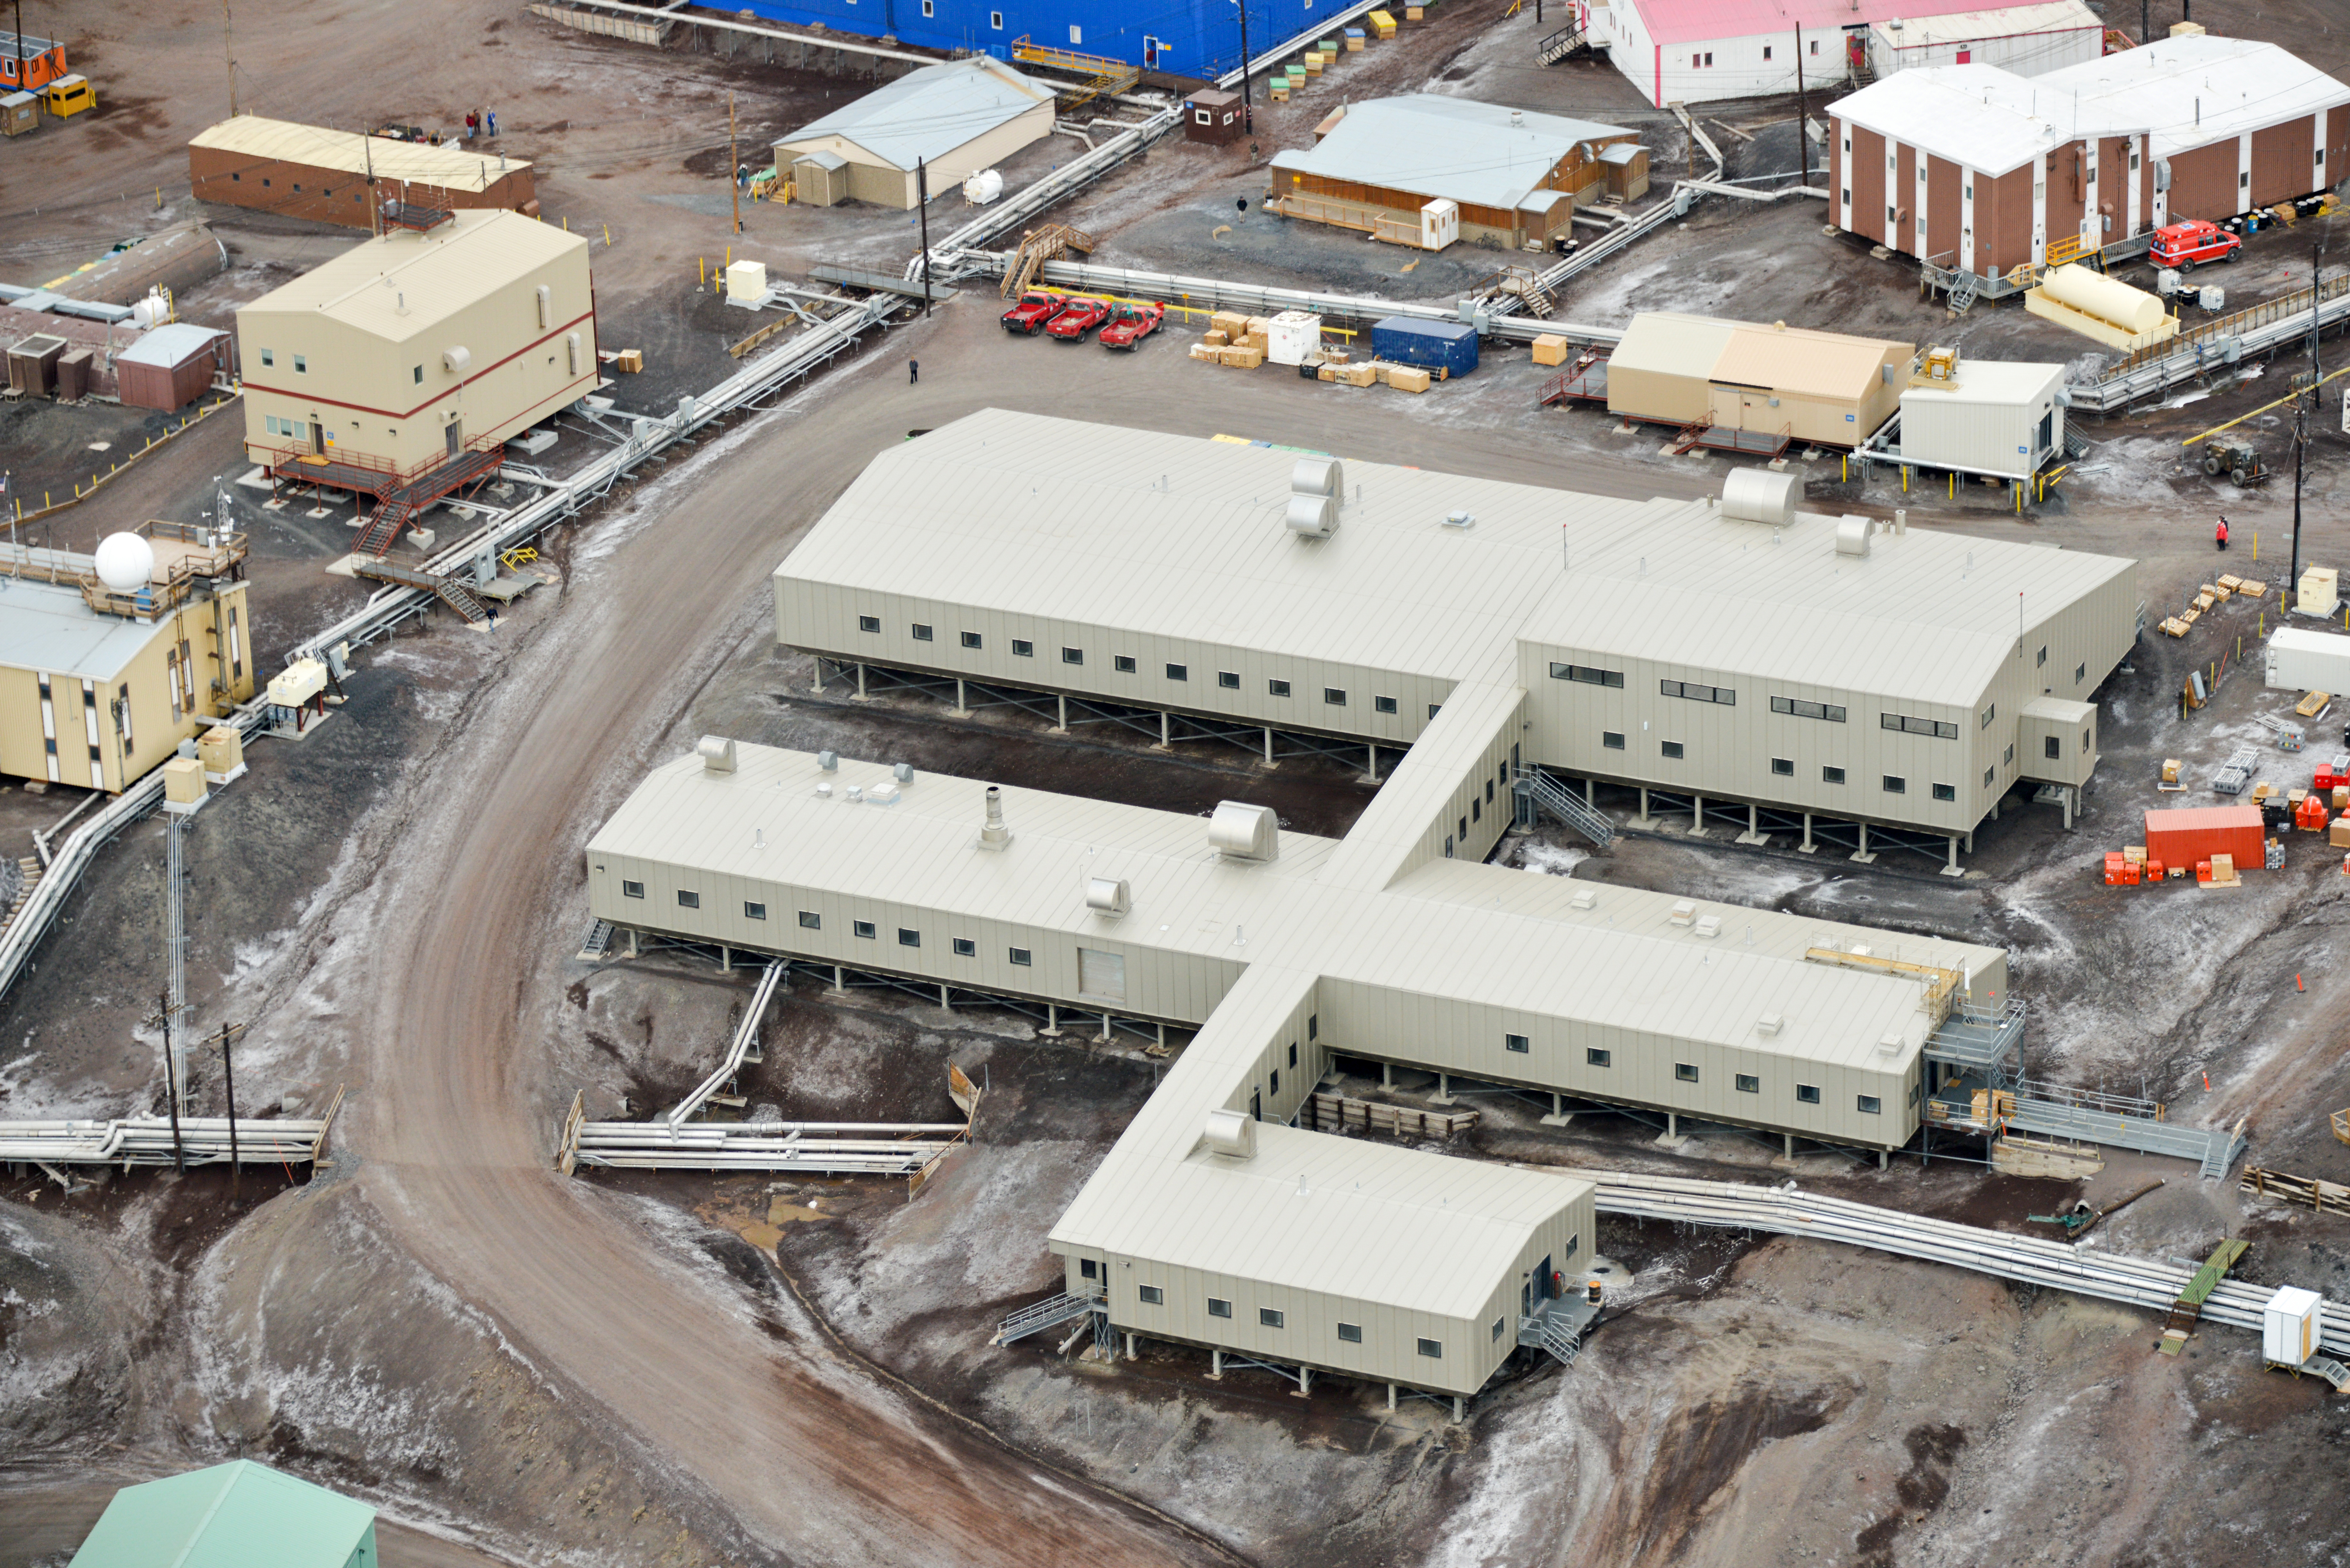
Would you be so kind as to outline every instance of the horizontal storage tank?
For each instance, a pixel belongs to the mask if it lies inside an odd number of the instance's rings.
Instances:
[[[2152,332],[2162,325],[2166,316],[2159,297],[2076,265],[2065,265],[2051,274],[2042,286],[2045,295],[2060,303],[2109,323],[2134,336]]]
[[[2305,691],[2321,691],[2333,694],[2350,693],[2350,636],[2281,627],[2268,640],[2265,658],[2266,683],[2269,688]]]
[[[1465,323],[1432,321],[1409,317],[1389,317],[1375,324],[1372,330],[1373,353],[1378,359],[1431,369],[1443,369],[1450,377],[1473,372],[1478,363],[1478,343],[1475,329]]]
[[[2238,868],[2261,868],[2265,863],[2265,842],[2261,808],[2250,805],[2145,811],[2146,846],[2148,857],[2172,865],[2191,866],[2218,855],[2231,855]]]

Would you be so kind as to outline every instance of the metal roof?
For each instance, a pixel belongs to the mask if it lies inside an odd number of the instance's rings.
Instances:
[[[1274,169],[1358,182],[1487,207],[1515,208],[1538,188],[1578,143],[1638,134],[1625,128],[1433,94],[1418,94],[1358,102],[1312,149],[1283,151],[1272,160]]]
[[[1877,382],[1888,350],[1898,350],[1905,358],[1916,351],[1909,343],[1860,337],[1826,332],[1741,323],[1731,331],[1710,375],[1712,381],[1835,399],[1860,399]]]
[[[2103,20],[2081,0],[2047,0],[2043,3],[1919,16],[1915,7],[1899,8],[1894,16],[1873,23],[1877,36],[1896,49],[1959,45],[2033,34],[2096,31],[2102,39]]]
[[[1518,639],[1960,706],[1972,704],[2017,637],[2019,594],[2027,627],[2043,621],[2132,565],[2121,558],[1920,530],[1879,540],[1866,559],[1835,553],[1835,518],[1805,513],[1780,532],[1725,519],[1705,502],[1627,501],[1345,458],[1347,501],[1332,537],[1305,543],[1283,525],[1295,452],[988,410],[882,452],[776,569],[778,586],[792,580],[1453,680],[1496,678],[1497,658],[1514,663]],[[1473,514],[1471,528],[1444,526],[1454,510]]]
[[[982,55],[918,68],[808,125],[776,139],[774,146],[785,149],[831,135],[845,139],[889,165],[911,172],[921,160],[935,162],[976,138],[1055,99],[1055,90],[993,58]]]
[[[1638,11],[1652,43],[1675,44],[1749,36],[1790,35],[1797,26],[1821,36],[1836,36],[1845,28],[1898,17],[1906,20],[1963,12],[1984,17],[1997,33],[1975,35],[1983,37],[2039,29],[2032,26],[2003,20],[2014,14],[2049,10],[2043,4],[1984,11],[1977,0],[1627,0]]]
[[[2063,385],[2066,366],[2055,363],[1961,360],[1955,379],[1949,381],[1927,381],[1908,386],[1901,395],[1905,407],[1915,400],[1955,404],[2013,406],[2032,402]]]
[[[449,221],[425,232],[396,231],[360,243],[238,310],[239,317],[316,311],[390,342],[411,338],[511,283],[536,274],[568,253],[585,257],[587,239],[520,214],[491,211],[457,212]]]
[[[71,1562],[70,1568],[346,1568],[354,1552],[372,1534],[376,1511],[369,1506],[249,1460],[237,1460],[119,1490]]]
[[[154,624],[99,612],[88,604],[78,588],[0,574],[0,666],[100,681],[115,679],[157,633]],[[86,569],[95,574],[94,557],[73,557],[89,562]]]
[[[210,349],[215,341],[228,336],[225,332],[184,322],[163,323],[145,332],[134,345],[114,355],[116,364],[131,363],[174,368],[199,353]]]
[[[2002,174],[2041,153],[2080,138],[2147,134],[2152,155],[2161,157],[2247,134],[2350,101],[2350,88],[2272,43],[2197,35],[2169,37],[2027,79],[1990,65],[1939,66],[1904,70],[1832,104],[1830,114],[1987,174]]]
[[[1741,323],[1725,319],[1683,313],[1649,311],[1636,313],[1609,355],[1610,371],[1633,370],[1687,376],[1709,374]]]
[[[463,151],[452,145],[435,146],[242,114],[205,129],[191,140],[190,146],[247,155],[257,161],[284,161],[359,175],[372,173],[380,185],[407,182],[477,193],[513,171],[532,166],[524,161]]]

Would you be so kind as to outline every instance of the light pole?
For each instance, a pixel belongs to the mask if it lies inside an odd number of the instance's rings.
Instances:
[[[1239,26],[1242,60],[1242,94],[1243,105],[1243,133],[1253,134],[1253,99],[1250,56],[1247,38],[1246,17],[1246,0],[1232,0],[1239,14]]]

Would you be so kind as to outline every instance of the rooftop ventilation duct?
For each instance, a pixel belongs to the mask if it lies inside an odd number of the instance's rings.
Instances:
[[[1130,889],[1127,880],[1103,877],[1090,877],[1087,884],[1086,901],[1087,909],[1095,913],[1112,918],[1122,917],[1130,910]]]
[[[1569,899],[1571,908],[1586,910],[1595,909],[1596,904],[1596,894],[1588,889],[1575,891]]]
[[[903,784],[911,783],[914,776],[914,770],[911,764],[899,762],[892,766],[892,775],[898,783]]]
[[[1756,1026],[1759,1032],[1766,1035],[1775,1036],[1781,1033],[1784,1026],[1784,1019],[1783,1015],[1775,1014],[1764,1014],[1759,1018]]]
[[[1000,788],[989,785],[985,793],[985,821],[976,846],[983,850],[1000,851],[1008,846],[1013,836],[1005,825],[1002,807]]]
[[[1293,494],[1337,496],[1343,490],[1343,469],[1339,459],[1326,457],[1302,457],[1294,464],[1290,487]]]
[[[696,750],[702,761],[705,772],[718,774],[733,774],[736,768],[735,742],[731,739],[714,736],[704,736],[698,742]]]
[[[817,764],[820,770],[827,772],[837,771],[838,763],[837,753],[827,750],[819,752],[816,755]]]
[[[442,357],[443,368],[452,373],[461,375],[470,368],[471,358],[469,349],[463,346],[456,346],[444,350]]]
[[[1720,507],[1725,518],[1782,526],[1792,523],[1801,482],[1793,473],[1775,473],[1757,469],[1739,469],[1729,473],[1724,483]]]
[[[1288,500],[1285,521],[1288,528],[1302,536],[1320,539],[1330,537],[1337,524],[1337,504],[1332,496],[1293,493]]]
[[[1255,1151],[1254,1120],[1241,1111],[1220,1109],[1208,1113],[1203,1137],[1210,1152],[1243,1159],[1252,1158]]]
[[[1343,494],[1343,466],[1336,458],[1307,457],[1299,459],[1293,467],[1290,497],[1286,512],[1287,528],[1305,537],[1327,538],[1337,526],[1340,500]]]
[[[1869,517],[1848,514],[1841,518],[1837,525],[1835,549],[1838,555],[1864,558],[1869,555],[1873,521]]]
[[[1231,801],[1220,802],[1209,821],[1209,839],[1211,848],[1226,858],[1262,862],[1272,861],[1278,857],[1277,815],[1273,808]]]

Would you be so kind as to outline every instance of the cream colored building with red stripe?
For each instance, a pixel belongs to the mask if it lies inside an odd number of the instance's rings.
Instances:
[[[237,312],[237,329],[244,379],[247,453],[265,466],[308,453],[410,480],[471,450],[486,450],[581,400],[598,385],[596,324],[586,240],[537,220],[509,213],[458,213],[421,232],[399,231],[365,242]]]

